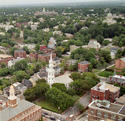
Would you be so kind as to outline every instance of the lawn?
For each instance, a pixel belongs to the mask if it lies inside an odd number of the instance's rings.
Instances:
[[[61,113],[61,111],[56,108],[53,104],[45,100],[41,100],[43,99],[36,101],[34,103],[40,106],[44,109],[50,110],[50,111],[58,113]]]
[[[114,73],[115,72],[108,71],[104,71],[102,72],[101,72],[97,75],[104,77],[108,77],[113,75]]]

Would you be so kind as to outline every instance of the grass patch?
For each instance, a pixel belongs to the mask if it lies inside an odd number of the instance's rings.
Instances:
[[[105,71],[101,72],[97,75],[104,77],[108,77],[113,75],[114,73],[110,71]]]
[[[46,109],[52,111],[52,112],[61,113],[61,111],[57,109],[58,108],[51,103],[46,100],[44,100],[40,99],[42,100],[38,100],[34,102],[36,104],[40,106],[44,109]]]

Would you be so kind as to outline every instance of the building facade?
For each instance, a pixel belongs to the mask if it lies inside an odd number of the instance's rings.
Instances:
[[[115,60],[115,67],[117,71],[120,71],[125,68],[125,57],[120,59]]]
[[[81,72],[87,72],[88,70],[88,68],[90,64],[88,61],[83,61],[79,63],[78,64],[78,71]]]
[[[15,91],[13,86],[11,84],[9,92],[9,96],[8,98],[3,96],[0,96],[0,121],[39,121],[41,118],[42,113],[41,111],[41,107],[27,101],[23,99],[19,98],[15,96]]]
[[[38,56],[38,60],[46,62],[49,62],[50,56],[51,53],[46,53],[48,54],[39,54]],[[52,57],[55,58],[56,56],[56,54],[54,53],[52,53]]]
[[[110,82],[114,84],[118,84],[122,86],[125,86],[125,76],[117,75],[113,75],[115,76],[110,76],[109,79]]]
[[[89,107],[88,112],[88,121],[125,121],[125,105],[123,105],[107,102],[109,101],[104,100],[102,101],[96,100],[92,102],[91,102],[88,107]]]
[[[14,52],[14,56],[15,58],[19,57],[22,58],[26,58],[27,54],[26,56],[26,51],[22,50],[15,50]]]
[[[100,82],[100,83],[95,86],[96,87],[91,88],[91,101],[96,100],[107,100],[111,102],[113,102],[117,99],[115,98],[118,98],[120,93],[120,88],[118,87],[113,86],[115,85],[108,84],[104,82]]]

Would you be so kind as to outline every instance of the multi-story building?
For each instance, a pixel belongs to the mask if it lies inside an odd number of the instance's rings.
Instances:
[[[89,107],[88,114],[88,121],[125,121],[125,105],[116,104],[114,103],[110,103],[109,101],[105,100],[101,101],[99,100],[95,100],[91,102],[88,107]]]
[[[50,56],[51,53],[46,53],[48,54],[39,54],[38,56],[38,60],[45,61],[45,62],[49,62]],[[56,54],[54,53],[52,53],[52,57],[55,58],[56,56]]]
[[[79,63],[78,64],[78,71],[81,72],[87,72],[88,70],[88,68],[90,64],[88,61],[83,61]]]
[[[9,97],[0,96],[0,121],[39,121],[41,118],[41,113],[42,115],[41,108],[41,107],[34,104],[25,100],[26,99],[19,98],[16,96],[15,95],[15,91],[13,86],[11,84],[9,92]]]
[[[26,58],[26,51],[22,50],[15,50],[14,53],[14,57],[17,58],[18,57],[22,58]]]
[[[110,84],[104,82],[100,82],[100,83],[95,86],[96,87],[91,88],[91,101],[99,99],[97,100],[107,100],[111,102],[113,102],[117,99],[115,98],[118,98],[120,93],[120,88]]]
[[[120,71],[125,68],[125,57],[118,59],[115,61],[115,68],[118,70],[116,71]]]
[[[114,84],[118,84],[122,86],[125,86],[125,76],[117,75],[113,75],[115,76],[110,76],[109,79],[110,82]]]

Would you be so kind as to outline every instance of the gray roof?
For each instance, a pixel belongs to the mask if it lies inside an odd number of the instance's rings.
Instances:
[[[18,49],[20,50],[15,50],[15,52],[26,52],[22,49]]]
[[[124,57],[122,58],[120,59],[125,62],[125,57]]]
[[[78,64],[89,64],[91,63],[87,61],[83,61]]]
[[[18,102],[18,106],[14,108],[9,107],[4,109],[1,111],[0,112],[0,121],[7,121],[12,118],[16,116],[18,114],[28,109],[34,105],[34,104],[29,102],[25,100],[21,100]]]

